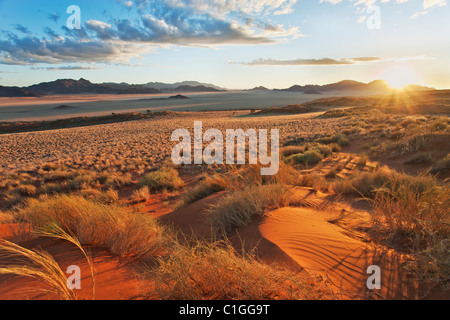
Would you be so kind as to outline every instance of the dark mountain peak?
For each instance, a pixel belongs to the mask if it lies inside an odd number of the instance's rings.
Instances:
[[[40,97],[43,95],[36,92],[29,91],[18,87],[8,87],[0,86],[0,97]]]
[[[25,89],[40,93],[49,94],[148,94],[159,93],[159,90],[138,85],[120,84],[107,83],[97,84],[91,82],[81,77],[79,80],[69,79],[61,79],[51,82],[42,83],[28,87]]]
[[[364,84],[364,83],[353,80],[344,80],[340,81],[334,84],[343,85],[359,85]]]
[[[203,86],[205,85],[194,86],[186,85],[182,85],[177,87],[172,91],[177,91],[196,92],[218,92],[223,91],[214,88]]]
[[[263,86],[258,86],[252,89],[249,90],[251,91],[268,91],[269,89]]]
[[[80,78],[78,81],[79,84],[92,84],[91,82],[83,78]]]
[[[354,92],[364,92],[371,93],[389,90],[391,90],[391,88],[386,81],[382,80],[376,80],[369,83],[365,83],[357,81],[351,80],[343,80],[338,82],[330,84],[322,85],[303,85],[305,86],[297,85],[291,86],[290,88],[281,90],[282,91],[298,92],[307,93],[318,92],[322,93],[329,92],[341,92],[345,91]]]

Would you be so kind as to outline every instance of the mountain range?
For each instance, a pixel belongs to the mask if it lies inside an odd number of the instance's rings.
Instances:
[[[208,83],[203,83],[195,81],[184,81],[182,82],[178,82],[173,84],[158,82],[150,82],[143,85],[145,86],[157,89],[161,91],[178,91],[181,86],[181,88],[186,87],[195,87],[193,88],[200,87],[204,87],[210,89],[215,89],[219,91],[224,91],[227,89]]]
[[[199,82],[191,81],[182,82],[174,84],[154,83],[139,85],[124,83],[105,83],[97,84],[82,78],[78,80],[68,79],[60,79],[50,82],[45,82],[25,87],[8,87],[0,86],[0,97],[38,97],[46,95],[84,94],[155,94],[165,92],[215,92],[224,91],[223,89],[209,84],[204,84]]]
[[[339,82],[325,85],[295,85],[289,88],[285,89],[275,89],[275,91],[294,92],[298,92],[310,94],[330,93],[337,92],[354,92],[371,94],[384,93],[392,90],[392,87],[384,80],[376,80],[369,83],[364,83],[356,81],[350,80],[344,80]],[[411,90],[433,90],[433,88],[426,87],[415,85],[411,85],[407,87]]]
[[[204,83],[193,81],[187,81],[170,84],[159,82],[150,82],[142,85],[123,83],[106,83],[96,84],[82,78],[78,80],[68,79],[60,79],[50,82],[45,82],[25,87],[8,87],[0,86],[0,97],[38,97],[46,95],[85,94],[154,94],[166,92],[221,92],[226,90],[212,84]],[[386,81],[382,80],[376,80],[369,83],[364,83],[351,80],[345,80],[340,82],[324,85],[294,85],[285,89],[275,89],[272,91],[293,92],[308,94],[339,93],[377,94],[391,91],[392,89]],[[408,88],[415,91],[426,90],[434,90],[433,88],[425,87],[411,84]],[[270,91],[266,87],[260,86],[247,91]]]

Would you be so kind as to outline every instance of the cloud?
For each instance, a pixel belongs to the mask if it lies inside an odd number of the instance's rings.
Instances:
[[[356,58],[332,59],[331,58],[311,59],[305,59],[283,60],[278,60],[270,58],[268,59],[257,59],[250,62],[229,62],[232,64],[239,64],[253,66],[322,66],[345,65],[352,65],[356,64],[363,63],[377,62],[383,60],[382,58],[372,57],[360,57]]]
[[[367,8],[371,6],[376,5],[389,3],[402,4],[407,3],[410,1],[408,0],[353,0],[347,0],[351,2],[356,9],[357,13],[363,14],[367,12]],[[416,19],[421,16],[428,14],[428,9],[435,7],[443,7],[448,5],[446,0],[424,0],[421,2],[424,10],[415,12],[411,17],[411,19]],[[330,3],[335,5],[345,1],[341,0],[318,0],[322,3]],[[367,17],[365,16],[360,16],[357,22],[362,23],[366,21]]]
[[[52,22],[58,23],[60,18],[58,14],[55,12],[53,12],[48,15],[48,19],[54,21]]]
[[[31,31],[27,28],[19,24],[17,24],[16,26],[15,24],[15,29],[20,32],[24,34],[31,34]]]
[[[424,0],[424,2],[423,6],[425,10],[426,10],[433,7],[437,6],[438,7],[447,6],[447,4],[446,0]]]
[[[65,71],[84,70],[98,70],[102,69],[102,68],[90,66],[63,66],[59,67],[32,67],[29,69],[34,70],[38,70],[61,71]]]
[[[223,45],[245,45],[270,44],[289,38],[295,38],[301,35],[300,30],[296,27],[287,28],[280,24],[274,25],[267,18],[268,14],[286,14],[292,11],[297,0],[232,0],[228,1],[216,0],[166,0],[156,1],[142,0],[126,1],[120,0],[119,3],[131,13],[126,17],[111,17],[107,22],[94,19],[86,21],[80,29],[70,30],[63,25],[61,33],[47,26],[43,27],[44,37],[33,35],[26,27],[17,25],[16,30],[25,35],[21,36],[6,31],[6,39],[0,39],[0,63],[21,65],[46,63],[123,62],[153,50],[160,46],[174,45],[181,46],[198,46],[209,47]],[[55,14],[50,14],[48,18],[56,22],[60,18]]]
[[[281,60],[271,58],[265,59],[256,59],[252,61],[248,62],[239,62],[229,61],[228,64],[235,64],[251,66],[334,66],[357,65],[373,63],[386,62],[394,61],[395,62],[418,61],[426,61],[433,60],[433,57],[423,56],[407,56],[403,57],[392,57],[388,58],[374,57],[362,57],[350,58],[334,59],[330,58],[310,59],[303,59]]]
[[[12,34],[8,34],[8,39],[4,40],[0,40],[0,59],[3,64],[16,65],[30,65],[44,63],[51,64],[85,62],[122,62],[128,60],[137,54],[141,54],[149,50],[138,45],[111,41],[79,41],[70,38],[50,39],[42,39],[31,35],[26,37],[20,38]]]

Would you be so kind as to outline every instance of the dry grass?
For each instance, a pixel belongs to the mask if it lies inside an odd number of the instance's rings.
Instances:
[[[174,190],[179,188],[183,186],[183,182],[179,176],[178,172],[175,168],[171,167],[163,167],[163,168],[145,175],[146,176],[142,177],[139,183],[142,186],[146,186],[152,191],[164,191]]]
[[[140,178],[140,188],[132,197],[146,200],[150,191],[174,190],[183,186],[176,169],[164,166],[157,170],[170,153],[172,145],[161,141],[170,141],[170,135],[174,129],[191,127],[197,116],[180,114],[153,121],[144,121],[56,131],[39,132],[0,136],[0,152],[4,151],[5,157],[0,160],[0,199],[6,208],[0,209],[11,211],[19,221],[31,223],[33,229],[45,234],[53,232],[59,228],[82,245],[97,244],[105,246],[113,253],[123,258],[159,261],[161,267],[156,272],[161,297],[169,299],[238,299],[323,298],[322,292],[287,274],[259,262],[250,255],[239,256],[229,246],[221,244],[198,244],[195,248],[179,246],[168,233],[151,218],[120,206],[117,190]],[[289,185],[309,186],[315,189],[371,199],[375,210],[373,239],[388,244],[409,248],[415,255],[422,274],[441,282],[449,277],[448,214],[448,187],[427,176],[412,177],[383,168],[368,172],[356,172],[346,180],[336,176],[342,169],[337,166],[332,168],[325,177],[317,168],[309,174],[299,174],[291,165],[282,162],[278,175],[271,177],[260,176],[260,166],[224,167],[215,174],[199,180],[185,193],[184,204],[191,203],[221,190],[230,190],[229,194],[208,211],[208,217],[212,220],[218,234],[222,235],[247,225],[256,216],[263,216],[267,211],[290,204]],[[366,148],[378,154],[393,156],[421,152],[413,157],[415,162],[423,160],[430,144],[448,134],[449,122],[448,117],[412,116],[384,114],[366,107],[328,112],[325,116],[315,119],[274,117],[262,120],[258,118],[235,119],[215,113],[204,113],[204,128],[280,128],[282,142],[291,141],[300,144],[283,148],[283,156],[301,165],[313,165],[349,144],[353,134],[372,142]],[[449,156],[436,163],[431,173],[449,173]],[[11,222],[11,213],[0,213],[0,221]],[[361,156],[360,169],[365,171],[367,158]],[[36,263],[32,272],[46,271]],[[61,297],[71,298],[70,293],[61,293]],[[74,192],[78,195],[53,195]],[[45,150],[52,150],[52,156],[48,156]],[[40,194],[52,195],[38,198]],[[51,259],[42,253],[43,259]]]
[[[167,241],[164,228],[158,225],[154,219],[146,215],[134,212],[127,208],[90,201],[80,196],[61,195],[50,197],[44,197],[40,199],[29,199],[26,203],[15,215],[19,221],[28,222],[34,230],[47,230],[55,225],[78,239],[82,245],[89,244],[105,245],[113,254],[126,259],[148,259],[152,260],[166,251]]]
[[[320,174],[313,172],[315,173],[304,174],[300,175],[297,180],[295,185],[300,186],[311,188],[325,192],[325,191],[329,191],[330,186],[330,182],[326,180],[324,176]]]
[[[431,176],[427,176],[423,174],[418,176],[413,176],[397,172],[386,167],[380,167],[382,168],[377,168],[372,172],[363,172],[357,171],[352,176],[345,180],[336,181],[332,183],[331,188],[335,193],[342,194],[360,196],[371,198],[375,198],[377,190],[378,190],[383,188],[392,192],[395,192],[403,187],[411,188],[420,194],[439,185],[436,179]]]
[[[0,239],[0,261],[8,261],[12,260],[17,262],[13,264],[0,265],[0,274],[21,276],[38,279],[43,281],[50,287],[49,291],[53,292],[62,300],[76,300],[77,298],[76,294],[72,290],[68,288],[66,275],[61,269],[59,265],[49,253],[40,250],[34,251],[27,249],[13,243]]]
[[[74,235],[69,234],[62,229],[58,225],[53,225],[48,227],[44,230],[36,230],[35,233],[40,236],[58,239],[66,241],[71,243],[77,247],[83,254],[87,261],[89,266],[92,282],[92,300],[95,300],[95,271],[93,261],[91,256],[85,249]]]
[[[202,179],[193,187],[187,190],[184,196],[183,202],[185,206],[186,205],[195,202],[215,193],[225,190],[231,186],[231,181],[226,175],[222,174],[215,174],[211,176],[207,176]]]
[[[389,238],[395,239],[398,235],[401,237],[409,237],[411,246],[414,251],[419,251],[434,245],[435,240],[450,236],[450,193],[447,188],[438,186],[431,186],[421,191],[419,185],[409,184],[405,184],[400,180],[393,181],[391,186],[384,187],[377,190],[373,199],[374,213],[373,217],[375,225],[383,228],[388,227]]]
[[[4,212],[0,211],[0,224],[4,224],[11,223],[13,220],[14,219],[12,214],[8,212]]]
[[[85,198],[92,201],[107,204],[119,204],[120,201],[119,196],[117,191],[111,189],[104,192],[101,191],[97,189],[89,188],[87,189],[81,190],[79,194]]]
[[[132,200],[136,202],[143,202],[147,201],[150,197],[150,192],[149,187],[145,186],[135,191],[131,197]]]
[[[332,144],[336,144],[342,147],[348,146],[350,143],[348,139],[342,134],[341,134],[334,136],[325,138],[318,140],[319,143],[331,145]]]
[[[447,156],[437,162],[433,167],[430,172],[431,173],[433,174],[444,175],[448,174],[450,171],[450,154],[447,155]]]
[[[282,150],[282,154],[285,158],[289,157],[293,155],[300,154],[304,152],[305,152],[305,146],[298,146],[293,145],[289,146],[285,146]]]
[[[330,299],[335,298],[325,284],[309,277],[302,277],[274,266],[270,266],[259,261],[251,254],[238,255],[231,246],[225,243],[220,242],[216,243],[197,243],[194,247],[178,246],[173,254],[167,259],[161,259],[159,268],[152,271],[157,283],[156,289],[160,298],[166,300],[271,300],[280,299],[307,300]]]
[[[317,164],[323,160],[323,157],[320,152],[319,152],[315,150],[309,150],[311,151],[306,151],[305,153],[294,155],[288,158],[287,157],[287,161],[292,163],[295,165],[303,165],[308,166]]]
[[[235,229],[247,226],[255,216],[263,216],[266,212],[289,205],[289,191],[287,187],[280,185],[254,185],[233,192],[221,200],[206,212],[206,216],[211,222],[215,230],[218,235],[227,234],[231,232]]]
[[[450,194],[448,186],[429,186],[421,191],[419,185],[405,184],[398,180],[395,185],[377,190],[373,202],[374,211],[373,218],[373,227],[370,233],[373,238],[395,248],[414,253],[416,257],[415,266],[417,275],[428,284],[438,284],[448,288],[450,284],[450,248],[449,244],[450,234]]]
[[[433,163],[433,157],[431,152],[424,152],[413,155],[404,163],[410,165],[429,164]]]
[[[212,194],[226,190],[236,191],[241,190],[249,186],[276,185],[295,185],[298,178],[298,173],[290,164],[280,163],[279,171],[273,176],[261,176],[261,165],[246,165],[238,167],[232,166],[229,167],[225,166],[222,168],[224,172],[211,175],[207,175],[203,176],[196,182],[194,186],[190,188],[185,192],[182,205],[187,205],[204,198]]]

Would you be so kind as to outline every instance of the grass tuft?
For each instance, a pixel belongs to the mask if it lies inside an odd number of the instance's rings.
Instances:
[[[152,191],[174,190],[179,188],[183,186],[183,182],[179,176],[178,172],[175,168],[169,167],[163,167],[163,168],[145,175],[139,182],[141,186],[147,186]]]

